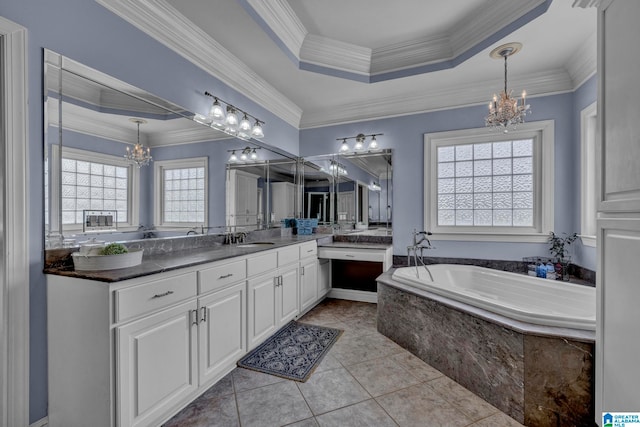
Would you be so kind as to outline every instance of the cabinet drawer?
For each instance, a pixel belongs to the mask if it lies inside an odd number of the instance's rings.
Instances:
[[[200,294],[215,290],[220,289],[227,285],[237,282],[246,278],[247,274],[246,261],[244,260],[221,264],[198,272],[198,290]]]
[[[295,262],[299,261],[299,245],[294,245],[285,247],[278,250],[278,267],[286,265]]]
[[[299,255],[300,259],[307,257],[317,256],[317,243],[314,241],[310,242],[308,242],[303,244],[299,246]]]
[[[367,261],[376,262],[384,262],[385,258],[385,250],[369,249],[337,248],[334,248],[320,247],[318,253],[320,258]]]
[[[257,254],[247,259],[247,275],[248,277],[263,273],[272,270],[276,269],[278,264],[278,256],[276,251],[271,251],[261,254]]]
[[[159,309],[188,298],[196,296],[197,287],[196,280],[196,272],[165,278],[115,291],[115,320],[116,322]]]

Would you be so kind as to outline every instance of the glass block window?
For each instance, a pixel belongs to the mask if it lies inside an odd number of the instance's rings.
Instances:
[[[437,150],[437,226],[512,227],[532,227],[534,223],[534,190],[533,167],[534,139],[523,139],[506,141],[451,145],[438,145]]]
[[[155,162],[157,188],[156,193],[159,197],[161,217],[156,220],[158,225],[206,225],[207,221],[207,163],[206,158],[197,158],[172,161],[159,161]]]
[[[104,161],[90,161],[77,159],[63,151],[62,163],[61,184],[62,198],[61,196],[62,221],[63,225],[71,224],[82,225],[83,221],[83,210],[111,210],[117,212],[116,222],[121,225],[128,224],[130,195],[129,197],[130,166],[124,166]]]
[[[554,148],[555,124],[553,120],[523,123],[515,130],[500,134],[491,133],[485,128],[428,133],[424,135],[424,229],[433,232],[435,240],[485,241],[545,243],[554,225]]]

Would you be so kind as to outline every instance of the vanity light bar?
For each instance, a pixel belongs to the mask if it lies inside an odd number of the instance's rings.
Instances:
[[[353,152],[362,152],[366,150],[364,144],[367,137],[372,137],[368,145],[366,151],[377,151],[379,148],[378,143],[376,137],[378,136],[385,135],[382,133],[368,134],[364,134],[360,133],[359,135],[353,136],[337,138],[336,141],[342,141],[339,150],[340,153]],[[354,139],[357,141],[354,145],[353,150],[351,150],[347,142],[350,139]]]
[[[260,139],[264,137],[263,125],[266,123],[253,115],[214,95],[205,90],[204,95],[215,98],[208,115],[197,114],[193,117],[195,121],[208,125],[229,135],[247,141],[251,139]],[[253,126],[249,119],[250,117],[254,123]]]
[[[240,161],[244,162],[249,161],[254,161],[258,160],[258,156],[256,150],[263,148],[261,147],[256,147],[252,148],[247,146],[248,147],[243,148],[226,150],[231,154],[227,162],[228,163],[235,163]],[[239,157],[236,155],[236,151],[241,152]]]

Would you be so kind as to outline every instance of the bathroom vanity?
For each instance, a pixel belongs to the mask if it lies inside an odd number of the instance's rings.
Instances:
[[[324,298],[329,289],[325,279],[318,281],[317,244],[315,238],[278,240],[273,246],[252,245],[222,246],[147,257],[139,267],[101,272],[84,272],[65,271],[47,276],[49,355],[49,425],[53,427],[86,425],[107,426],[158,426],[234,368],[236,361],[275,332],[286,323],[307,311]]]

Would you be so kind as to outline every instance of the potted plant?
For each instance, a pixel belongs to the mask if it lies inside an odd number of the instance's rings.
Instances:
[[[577,233],[568,234],[563,232],[564,238],[557,235],[552,231],[547,242],[551,245],[549,250],[556,259],[555,264],[556,274],[558,278],[567,281],[569,280],[568,267],[570,263],[570,257],[568,254],[569,250],[567,246],[571,245],[577,238]]]

